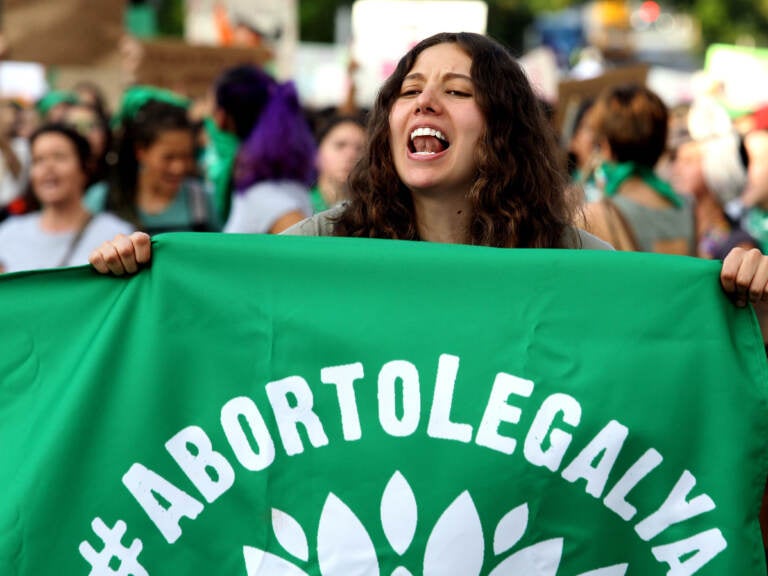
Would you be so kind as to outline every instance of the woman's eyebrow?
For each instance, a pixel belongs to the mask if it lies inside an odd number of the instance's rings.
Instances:
[[[473,82],[473,80],[471,76],[465,74],[457,73],[446,73],[444,77],[445,80],[451,80],[455,79],[464,80],[471,82]]]
[[[460,73],[453,73],[449,72],[443,76],[443,80],[451,80],[455,79],[466,80],[470,82],[474,82],[473,81],[472,77],[468,75]],[[407,75],[402,81],[413,80],[423,80],[425,76],[421,73],[416,72]]]

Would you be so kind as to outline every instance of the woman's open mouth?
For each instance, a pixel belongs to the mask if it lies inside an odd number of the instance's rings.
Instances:
[[[414,129],[411,133],[408,148],[412,154],[420,156],[431,156],[443,152],[449,148],[450,144],[448,140],[442,132],[432,128],[423,127]]]

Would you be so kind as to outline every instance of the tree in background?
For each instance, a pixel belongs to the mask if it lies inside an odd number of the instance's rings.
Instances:
[[[183,37],[185,28],[185,24],[186,4],[185,0],[156,0],[157,7],[158,31],[161,35],[170,36]]]
[[[712,43],[748,43],[753,42],[757,45],[768,45],[768,0],[667,0],[659,2],[664,7],[677,9],[691,14],[701,22],[704,47]],[[519,54],[523,46],[525,30],[532,23],[535,16],[543,12],[551,12],[586,3],[579,0],[487,0],[489,11],[488,33]],[[336,8],[340,6],[351,6],[354,0],[299,0],[300,37],[303,41],[322,42],[333,42]],[[159,0],[166,3],[174,0]]]
[[[184,33],[186,7],[185,0],[129,0],[128,5],[129,12],[127,21],[129,29],[136,27],[132,32],[138,32],[137,36],[154,35],[173,37],[183,37]]]
[[[704,47],[712,43],[753,43],[757,45],[768,45],[768,2],[760,0],[675,0],[674,5],[694,15],[701,22]]]

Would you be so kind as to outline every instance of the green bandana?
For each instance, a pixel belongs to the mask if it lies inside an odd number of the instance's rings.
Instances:
[[[203,124],[205,132],[208,138],[208,142],[202,155],[202,162],[207,178],[214,186],[214,202],[222,222],[226,221],[230,209],[231,201],[230,187],[231,177],[240,142],[236,136],[228,132],[221,130],[211,118],[206,118]]]
[[[44,116],[54,107],[62,103],[73,104],[77,103],[78,99],[76,94],[70,91],[58,90],[52,90],[47,93],[37,102],[36,107],[39,113]]]
[[[315,185],[310,191],[310,199],[312,203],[314,213],[318,213],[328,209],[329,207],[324,199],[320,190],[319,185]]]
[[[121,104],[112,121],[114,126],[124,123],[125,121],[134,119],[139,110],[150,100],[155,100],[186,108],[190,105],[189,99],[169,90],[148,86],[137,85],[129,88],[124,92]]]
[[[683,202],[675,191],[668,183],[657,176],[653,170],[645,166],[639,165],[633,162],[617,163],[612,163],[606,162],[601,166],[605,179],[605,195],[609,197],[616,195],[622,184],[630,177],[638,177],[645,183],[652,188],[660,195],[672,203],[677,208],[682,208]]]

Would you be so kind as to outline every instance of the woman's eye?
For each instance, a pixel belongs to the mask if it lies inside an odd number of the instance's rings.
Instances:
[[[411,96],[415,96],[420,92],[416,89],[406,89],[408,90],[403,90],[400,95],[403,97]]]
[[[458,90],[452,89],[454,90],[447,90],[447,94],[455,96],[464,97],[470,97],[471,95],[470,93],[459,90]]]

